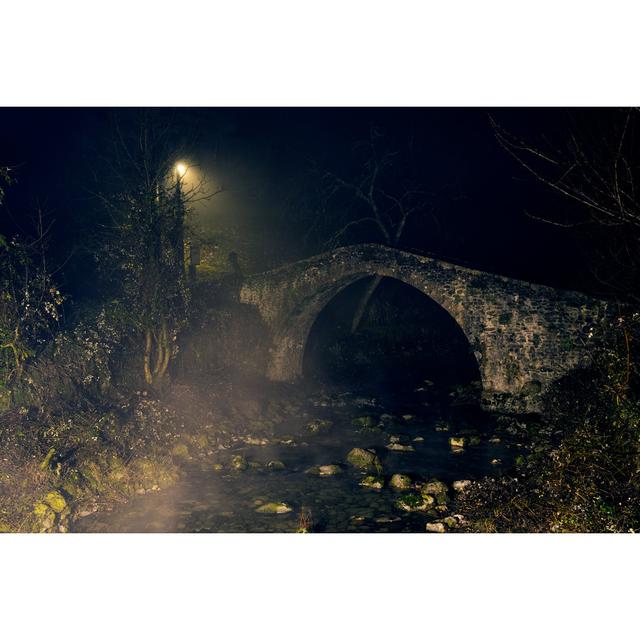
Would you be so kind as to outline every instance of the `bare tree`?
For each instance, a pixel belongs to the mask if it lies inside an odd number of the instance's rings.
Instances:
[[[424,190],[422,176],[416,176],[410,165],[412,140],[403,145],[389,150],[389,141],[378,127],[371,126],[368,139],[356,144],[353,150],[360,168],[358,173],[347,178],[333,171],[320,171],[321,185],[317,200],[320,204],[308,233],[321,233],[328,236],[324,243],[327,248],[333,248],[354,241],[375,238],[381,243],[393,247],[400,247],[409,220],[416,214],[426,215],[434,211],[435,195]],[[358,303],[351,323],[351,333],[355,332],[360,324],[370,300],[383,278],[378,275],[371,280]]]
[[[0,166],[0,205],[3,203],[5,194],[5,188],[12,184],[13,180],[10,167]]]
[[[540,144],[524,140],[507,131],[492,118],[491,122],[498,142],[535,179],[579,206],[564,216],[546,217],[528,214],[535,218],[560,227],[578,230],[585,227],[591,230],[598,229],[602,232],[602,242],[595,249],[594,274],[608,290],[638,299],[640,280],[640,201],[637,189],[640,182],[640,155],[638,123],[639,110],[630,108],[611,113],[601,112],[602,126],[576,128],[570,131],[566,140],[558,146],[547,141]]]

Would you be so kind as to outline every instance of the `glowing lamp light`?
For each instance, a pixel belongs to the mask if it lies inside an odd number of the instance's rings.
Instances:
[[[187,165],[182,162],[178,162],[175,166],[175,170],[178,177],[180,178],[184,177],[186,173],[188,168]]]

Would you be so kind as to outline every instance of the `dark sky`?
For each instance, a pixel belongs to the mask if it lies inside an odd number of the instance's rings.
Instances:
[[[565,213],[573,206],[527,176],[497,142],[488,118],[490,114],[506,128],[536,142],[544,137],[562,142],[575,119],[589,123],[609,116],[605,110],[453,108],[387,109],[362,108],[310,109],[281,108],[195,109],[162,110],[171,121],[176,143],[186,140],[191,156],[229,190],[226,196],[204,206],[203,212],[222,230],[235,226],[239,245],[245,239],[249,247],[268,246],[276,261],[290,259],[311,251],[311,246],[302,242],[295,221],[295,206],[305,198],[310,163],[346,175],[357,170],[353,144],[366,138],[373,123],[390,140],[412,140],[417,153],[412,167],[439,195],[433,221],[426,224],[418,218],[405,236],[404,247],[504,274],[566,287],[587,288],[592,286],[583,257],[589,246],[569,231],[534,220],[526,213],[547,217]],[[132,110],[69,108],[0,108],[0,164],[13,165],[17,183],[10,189],[0,224],[5,233],[26,228],[28,212],[40,203],[55,221],[51,236],[58,261],[66,263],[60,275],[71,293],[90,270],[90,261],[81,249],[90,230],[88,213],[95,204],[90,192],[100,180],[100,157],[111,134],[113,117],[128,118]]]

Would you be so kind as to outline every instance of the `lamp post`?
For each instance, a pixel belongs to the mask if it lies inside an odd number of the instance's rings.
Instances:
[[[182,181],[188,170],[186,163],[180,161],[175,164],[174,169],[176,177],[176,188],[175,192],[176,210],[176,265],[184,275],[185,272],[185,245],[184,222],[184,205],[181,187]],[[192,270],[189,265],[189,272]]]
[[[180,256],[182,263],[182,269],[187,268],[187,272],[190,280],[194,282],[196,278],[196,267],[200,260],[200,245],[191,238],[185,238],[184,229],[184,206],[182,188],[182,183],[190,167],[184,161],[178,161],[174,167],[176,178],[176,198],[179,214],[179,246],[181,247]]]

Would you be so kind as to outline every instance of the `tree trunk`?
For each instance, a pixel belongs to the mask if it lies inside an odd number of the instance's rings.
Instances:
[[[145,340],[144,363],[144,370],[145,380],[149,386],[153,384],[153,378],[150,365],[151,358],[152,344],[152,335],[151,330],[147,329],[145,333]]]
[[[369,284],[360,299],[353,317],[351,329],[351,334],[354,334],[357,330],[361,322],[369,302],[371,298],[381,281],[383,276],[376,275]]]

